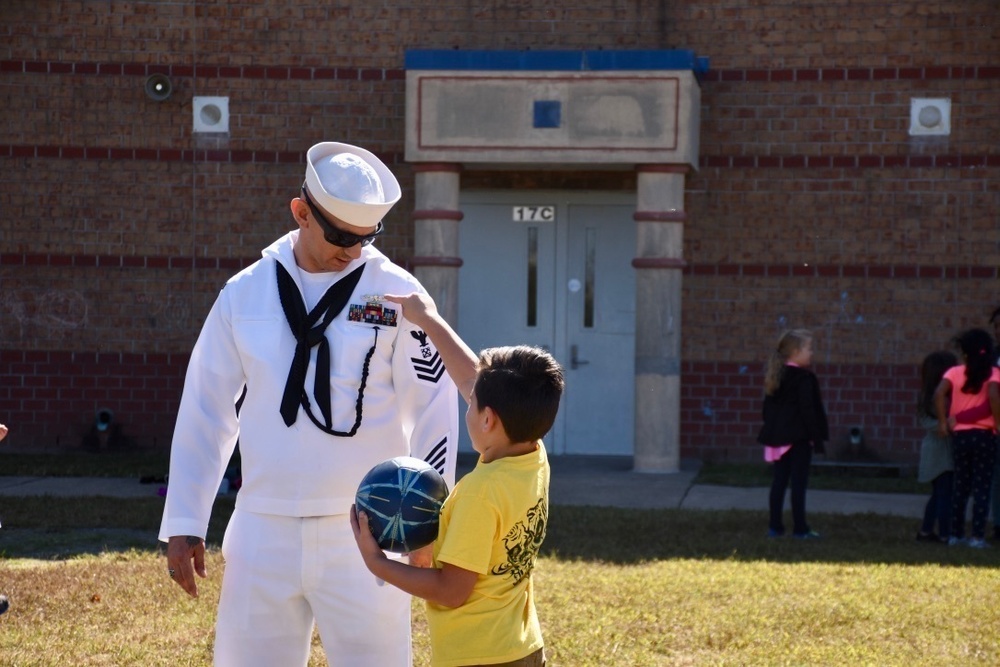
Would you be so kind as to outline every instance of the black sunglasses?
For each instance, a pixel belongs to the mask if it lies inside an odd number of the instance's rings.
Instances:
[[[302,194],[314,217],[323,229],[325,241],[339,247],[350,248],[360,243],[362,247],[370,245],[384,230],[382,222],[378,222],[374,232],[367,235],[356,235],[339,229],[327,220],[311,200],[306,189],[303,184]]]

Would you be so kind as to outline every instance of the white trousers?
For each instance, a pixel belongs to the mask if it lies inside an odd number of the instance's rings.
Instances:
[[[410,597],[393,586],[382,584],[366,569],[358,551],[347,515],[301,518],[250,513],[236,509],[228,525],[223,544],[225,566],[216,627],[215,660],[216,667],[303,667],[307,664],[314,621],[317,625],[330,667],[410,667]]]

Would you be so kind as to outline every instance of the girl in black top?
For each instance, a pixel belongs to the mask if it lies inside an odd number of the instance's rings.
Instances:
[[[816,539],[820,535],[810,528],[805,517],[805,495],[813,449],[823,452],[823,442],[829,439],[827,419],[816,376],[809,369],[812,357],[812,333],[801,328],[783,333],[769,360],[765,377],[765,396],[763,406],[764,423],[757,440],[765,446],[765,459],[773,462],[773,478],[769,501],[770,515],[768,537],[778,537],[784,534],[783,509],[785,492],[790,483],[793,521],[793,537],[804,539]]]

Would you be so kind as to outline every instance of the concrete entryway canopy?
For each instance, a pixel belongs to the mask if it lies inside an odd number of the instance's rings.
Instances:
[[[637,171],[636,246],[632,266],[636,271],[636,310],[634,467],[638,471],[669,472],[679,471],[680,324],[685,175],[697,167],[699,147],[700,75],[707,71],[707,60],[684,50],[654,51],[481,51],[415,50],[406,53],[406,160],[415,166],[415,271],[449,321],[456,322],[459,266],[460,173],[470,169],[592,169],[596,167],[631,167]]]

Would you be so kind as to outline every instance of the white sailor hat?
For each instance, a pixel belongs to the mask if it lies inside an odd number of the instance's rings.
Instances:
[[[312,146],[307,153],[306,184],[309,196],[318,207],[350,226],[365,229],[376,226],[400,198],[401,192],[397,179],[383,162],[370,152],[357,146],[336,142],[323,142]]]

